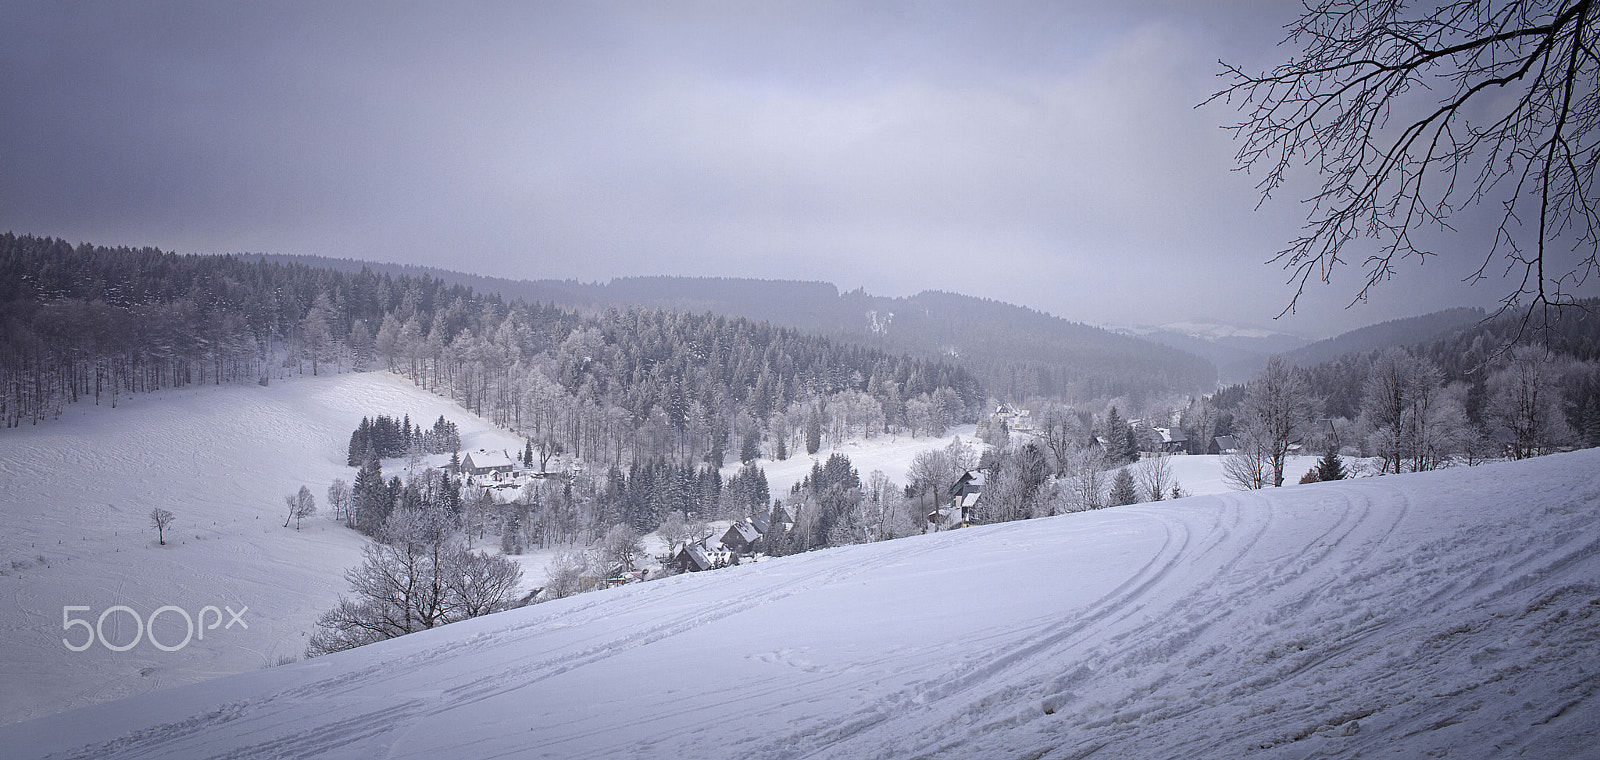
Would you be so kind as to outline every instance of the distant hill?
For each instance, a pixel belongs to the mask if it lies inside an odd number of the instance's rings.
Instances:
[[[1291,361],[1307,369],[1315,393],[1324,399],[1326,415],[1354,418],[1359,411],[1360,397],[1372,362],[1382,350],[1401,346],[1439,366],[1447,382],[1465,381],[1476,389],[1468,400],[1468,411],[1476,420],[1487,373],[1482,370],[1503,348],[1516,342],[1546,344],[1552,351],[1584,361],[1600,360],[1600,299],[1583,299],[1562,311],[1546,330],[1535,332],[1524,331],[1520,314],[1510,313],[1487,319],[1481,309],[1455,309],[1406,320],[1382,323],[1315,344],[1291,355]],[[1581,415],[1587,397],[1595,394],[1590,384],[1567,388],[1568,415]],[[1347,350],[1331,353],[1347,345]]]
[[[376,273],[426,275],[481,291],[588,311],[635,306],[697,313],[710,312],[772,323],[875,348],[955,361],[976,374],[995,396],[1019,400],[1038,395],[1083,400],[1209,391],[1216,386],[1216,370],[1209,360],[1193,353],[998,301],[932,290],[902,298],[875,296],[860,290],[841,293],[832,283],[731,278],[629,277],[598,284],[565,280],[511,280],[430,268],[303,256],[264,255],[264,259],[351,271],[369,268]]]
[[[1398,346],[1410,347],[1441,339],[1484,320],[1486,313],[1483,309],[1460,307],[1414,317],[1387,321],[1350,331],[1282,354],[1284,360],[1298,366],[1310,366],[1348,354],[1377,350]]]
[[[1136,335],[1142,339],[1171,347],[1206,358],[1217,368],[1219,382],[1229,384],[1247,381],[1260,371],[1268,357],[1305,346],[1308,341],[1298,336],[1266,330],[1240,328],[1212,323],[1183,322],[1169,324],[1150,329],[1122,328],[1119,332]]]

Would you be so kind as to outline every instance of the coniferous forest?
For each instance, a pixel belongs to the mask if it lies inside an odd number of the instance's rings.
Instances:
[[[985,389],[966,369],[947,363],[852,346],[745,319],[650,310],[606,310],[592,315],[478,293],[431,277],[336,271],[235,256],[178,255],[153,249],[111,248],[5,233],[0,238],[0,415],[7,427],[49,420],[70,403],[116,404],[130,394],[203,383],[263,383],[292,374],[391,369],[526,437],[534,447],[616,467],[657,460],[719,465],[729,453],[799,451],[811,426],[830,436],[872,435],[886,431],[938,434],[951,425],[976,418]]]

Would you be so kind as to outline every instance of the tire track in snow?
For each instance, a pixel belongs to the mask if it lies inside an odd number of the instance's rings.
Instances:
[[[1190,525],[1158,511],[1143,513],[1129,512],[1140,517],[1155,517],[1165,534],[1161,548],[1125,580],[1100,597],[1069,621],[1047,626],[1030,635],[972,655],[953,670],[933,679],[922,681],[879,698],[839,721],[810,724],[758,750],[760,756],[783,758],[824,756],[846,741],[855,741],[875,726],[892,717],[904,721],[908,710],[918,709],[923,715],[920,720],[929,733],[937,733],[939,725],[948,725],[950,717],[944,713],[950,699],[973,688],[1003,679],[1011,671],[1030,666],[1042,653],[1060,647],[1072,647],[1092,632],[1140,611],[1136,602],[1170,575],[1190,545]],[[841,750],[852,756],[873,756],[884,751],[896,756],[909,756],[904,735],[883,739],[877,748],[850,746]]]
[[[1336,521],[1305,544],[1274,562],[1269,569],[1244,573],[1245,583],[1229,583],[1240,563],[1254,551],[1278,518],[1275,509],[1245,509],[1249,495],[1222,495],[1222,518],[1214,523],[1228,526],[1219,540],[1196,548],[1181,561],[1186,570],[1180,577],[1164,573],[1164,579],[1179,588],[1169,588],[1154,597],[1178,602],[1145,616],[1142,624],[1107,638],[1108,643],[1140,642],[1139,646],[1111,651],[1098,669],[1100,673],[1121,671],[1147,683],[1127,690],[1123,700],[1099,707],[1107,717],[1098,728],[1114,727],[1117,723],[1142,720],[1146,715],[1171,717],[1204,709],[1199,705],[1177,706],[1152,696],[1167,682],[1175,679],[1169,663],[1182,663],[1185,668],[1204,666],[1217,653],[1188,651],[1208,630],[1234,613],[1230,603],[1238,597],[1274,593],[1306,576],[1319,577],[1318,569],[1343,554],[1351,538],[1369,533],[1370,499],[1340,499]],[[953,709],[944,721],[934,721],[909,757],[958,755],[974,744],[993,750],[985,742],[993,733],[1046,719],[1048,714],[1066,711],[1075,699],[1070,690],[1088,674],[1082,664],[1061,676],[1048,678],[1026,673],[1008,685],[1000,678],[995,691]],[[1358,561],[1363,561],[1390,537],[1406,511],[1403,507],[1382,525],[1378,535],[1361,544]],[[982,724],[966,726],[957,718],[964,714],[993,714],[996,703],[1022,705]],[[1192,608],[1208,611],[1194,619],[1187,612]],[[1159,507],[1143,505],[1143,509],[1163,517]]]
[[[174,745],[175,737],[202,734],[241,719],[267,726],[290,715],[315,741],[264,746],[232,757],[311,756],[330,749],[383,736],[391,751],[405,751],[407,732],[431,718],[487,700],[793,595],[843,582],[885,563],[902,561],[945,550],[954,539],[932,536],[926,541],[908,541],[903,547],[887,543],[875,562],[832,566],[829,572],[805,576],[803,567],[781,566],[737,604],[709,597],[670,618],[619,632],[574,651],[567,649],[530,661],[503,664],[490,674],[387,710],[365,713],[360,721],[340,719],[322,723],[325,714],[303,715],[304,704],[362,698],[354,694],[370,690],[373,684],[401,679],[412,670],[443,657],[458,657],[495,648],[556,622],[556,627],[583,626],[584,619],[568,620],[564,616],[591,610],[604,617],[615,605],[606,592],[574,598],[585,603],[563,612],[562,619],[544,618],[436,646],[253,701],[247,717],[228,711],[216,711],[128,736],[100,746],[87,748],[72,757],[131,756],[162,756],[161,747]],[[566,743],[577,736],[553,737],[544,744]],[[641,593],[642,587],[623,587],[615,592]],[[330,714],[337,719],[347,713],[340,709]],[[720,580],[700,575],[699,582]],[[662,597],[669,605],[676,597]],[[763,571],[759,563],[750,569]],[[812,564],[830,565],[814,559]]]

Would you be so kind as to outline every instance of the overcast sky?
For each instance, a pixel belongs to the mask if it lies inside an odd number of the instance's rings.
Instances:
[[[1276,45],[1298,2],[785,3],[739,2],[390,3],[74,3],[52,0],[0,4],[0,230],[188,252],[275,252],[422,264],[508,277],[597,279],[657,274],[821,280],[891,296],[937,288],[1020,303],[1077,321],[1147,325],[1195,318],[1267,326],[1312,337],[1454,305],[1492,303],[1500,288],[1456,284],[1477,262],[1434,260],[1346,312],[1358,272],[1315,290],[1296,315],[1272,322],[1291,294],[1281,270],[1263,263],[1299,230],[1304,208],[1288,194],[1257,209],[1256,177],[1231,171],[1235,146],[1220,127],[1237,116],[1228,106],[1194,107],[1219,86],[1217,59],[1261,69],[1285,54]]]

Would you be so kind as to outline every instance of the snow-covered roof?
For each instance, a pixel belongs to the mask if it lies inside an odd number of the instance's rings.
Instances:
[[[953,484],[952,489],[958,488],[964,485],[969,485],[979,487],[985,486],[987,471],[982,469],[975,469],[973,470],[968,470]]]
[[[475,469],[487,468],[514,467],[515,463],[503,453],[484,450],[478,450],[467,454],[462,459],[463,466]]]
[[[694,564],[702,570],[710,568],[713,564],[707,555],[701,543],[690,543],[679,553],[686,553]]]
[[[981,492],[973,492],[967,494],[963,499],[961,506],[964,508],[972,508],[981,496]]]
[[[761,532],[749,523],[745,522],[736,522],[730,526],[729,531],[738,533],[747,543],[753,542],[761,537]],[[728,535],[725,531],[724,536]]]

